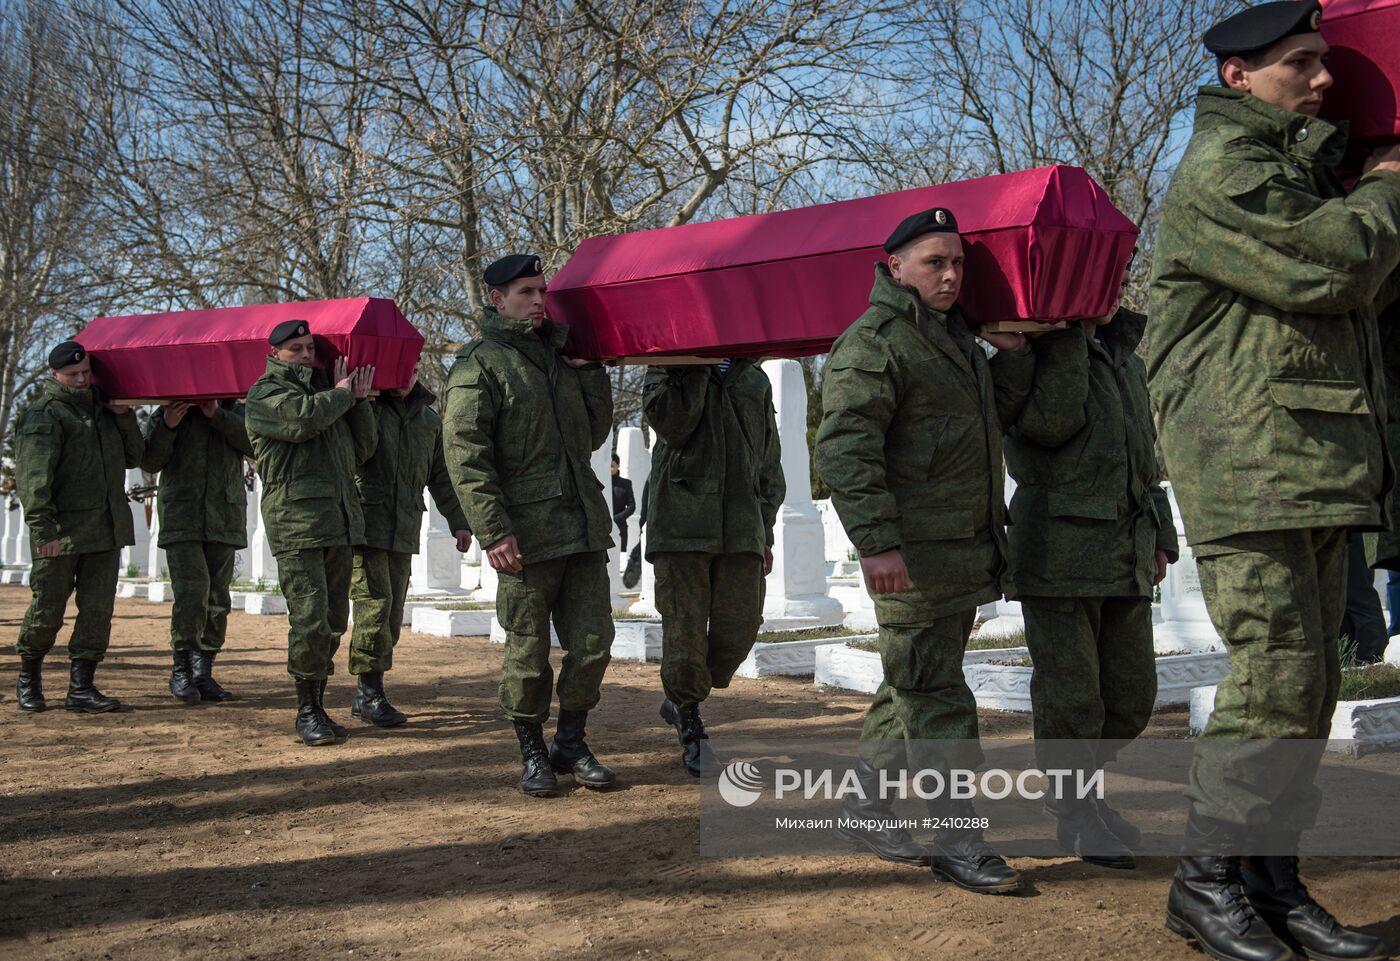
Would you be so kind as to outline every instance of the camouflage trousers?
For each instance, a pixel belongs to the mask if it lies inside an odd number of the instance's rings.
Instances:
[[[548,719],[554,681],[550,657],[550,629],[551,619],[564,652],[557,687],[560,709],[586,712],[598,704],[602,680],[609,662],[614,633],[606,552],[587,552],[525,565],[520,573],[499,572],[497,615],[506,635],[505,656],[499,690],[501,709],[510,720],[542,723]]]
[[[276,555],[279,582],[288,610],[289,627],[288,644],[288,673],[298,680],[324,680],[334,672],[334,657],[349,621],[349,591],[352,569],[352,547],[346,546],[293,550]]]
[[[656,605],[662,617],[663,649],[660,675],[666,697],[676,704],[698,703],[707,699],[713,688],[727,688],[736,670],[750,654],[761,625],[765,588],[762,557],[752,553],[712,554],[693,552],[669,552],[652,555],[656,579]]]
[[[962,663],[968,637],[975,621],[975,606],[962,612],[932,619],[923,625],[879,624],[879,647],[884,676],[862,725],[861,754],[873,768],[896,769],[907,764],[913,769],[931,769],[945,772],[951,768],[975,768],[984,759],[978,741],[978,727],[975,699],[963,676]]]
[[[1347,531],[1341,527],[1245,533],[1195,546],[1204,600],[1214,625],[1230,652],[1230,673],[1217,689],[1213,712],[1195,750],[1187,795],[1200,813],[1220,821],[1282,832],[1303,830],[1313,825],[1322,798],[1314,783],[1341,685],[1337,635],[1344,610],[1347,566]]]
[[[401,633],[413,554],[357,546],[353,556],[353,571],[350,590],[354,616],[349,655],[349,671],[352,675],[389,671],[392,666],[392,654]]]
[[[171,647],[176,651],[220,651],[224,644],[231,603],[229,590],[237,548],[228,544],[192,541],[181,541],[165,547],[173,597],[170,632]]]
[[[1146,728],[1155,702],[1157,686],[1150,597],[1021,597],[1027,643],[1034,667],[1031,684],[1033,725],[1038,763],[1043,769],[1060,768],[1091,770],[1108,761]]]
[[[120,561],[120,549],[106,551],[33,558],[30,574],[31,602],[21,624],[16,649],[21,657],[44,657],[52,649],[63,623],[69,597],[75,595],[77,614],[68,646],[70,660],[102,661],[108,646]]]

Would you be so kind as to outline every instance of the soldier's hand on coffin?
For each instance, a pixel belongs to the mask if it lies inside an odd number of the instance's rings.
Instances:
[[[162,418],[166,427],[173,430],[180,424],[192,406],[186,402],[177,401],[164,406],[162,413]]]
[[[118,415],[124,414],[130,411],[131,409],[129,405],[110,403],[104,402],[104,406],[112,413]]]
[[[351,390],[356,398],[364,398],[368,396],[373,381],[375,370],[373,366],[358,368],[351,376],[352,383]]]
[[[901,551],[897,548],[882,553],[861,558],[860,562],[868,589],[873,593],[886,594],[898,593],[912,589],[914,585],[911,580]]]
[[[464,553],[468,552],[471,547],[471,534],[470,530],[459,530],[453,532],[456,542],[456,548],[459,552]]]
[[[353,390],[353,385],[352,376],[349,371],[348,364],[344,357],[335,359],[333,370],[333,377],[336,389],[340,389]]]
[[[1014,351],[1021,349],[1027,342],[1025,334],[1014,332],[1004,332],[994,333],[983,330],[978,333],[979,337],[999,350]]]
[[[1161,583],[1165,578],[1169,561],[1167,553],[1161,549],[1157,549],[1154,556],[1156,569],[1153,581],[1152,583],[1154,587]]]
[[[582,368],[591,364],[598,363],[598,361],[589,360],[571,357],[561,354],[558,357],[569,367],[576,369]]]
[[[1400,172],[1400,142],[1375,149],[1363,164],[1363,174],[1369,173],[1375,170],[1387,170],[1393,172]]]
[[[40,546],[38,550],[38,556],[49,558],[60,556],[62,552],[59,540],[53,540]]]
[[[765,546],[764,553],[763,574],[766,578],[771,572],[773,567],[773,556],[771,547]]]
[[[205,418],[212,418],[217,410],[219,401],[215,400],[206,400],[199,403],[198,407]]]
[[[492,567],[499,572],[518,573],[522,570],[521,562],[522,558],[515,535],[511,534],[487,547],[487,558]]]

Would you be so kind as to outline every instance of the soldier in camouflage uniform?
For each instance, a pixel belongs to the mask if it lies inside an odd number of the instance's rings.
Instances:
[[[1385,397],[1375,310],[1394,298],[1400,252],[1400,145],[1373,154],[1354,190],[1346,196],[1333,171],[1344,155],[1345,133],[1316,115],[1330,81],[1316,2],[1265,4],[1231,18],[1205,34],[1206,46],[1217,55],[1222,85],[1200,90],[1194,134],[1166,196],[1155,247],[1151,292],[1148,373],[1167,468],[1197,560],[1205,603],[1232,659],[1192,765],[1185,850],[1168,898],[1167,924],[1217,958],[1292,959],[1294,945],[1314,958],[1386,957],[1378,939],[1341,927],[1309,894],[1298,878],[1297,836],[1313,824],[1320,799],[1313,782],[1340,686],[1337,639],[1344,601],[1348,528],[1375,529],[1387,522],[1382,505],[1393,480],[1385,437]]]
[[[717,767],[698,709],[714,688],[725,688],[754,645],[762,619],[764,580],[772,565],[773,526],[785,493],[771,383],[754,361],[738,358],[714,366],[650,367],[644,381],[643,411],[658,437],[652,456],[646,553],[656,571],[656,601],[663,623],[662,683],[665,695],[660,716],[677,729],[684,767],[696,777]]]
[[[556,773],[570,773],[587,788],[609,788],[616,778],[590,751],[584,737],[587,714],[597,704],[614,634],[607,563],[612,520],[589,457],[608,437],[612,424],[611,384],[603,367],[562,355],[569,329],[545,317],[545,284],[539,257],[513,254],[494,263],[484,271],[492,306],[483,309],[479,337],[458,353],[449,377],[445,423],[447,465],[468,520],[499,580],[496,609],[507,637],[500,689],[501,708],[514,725],[523,758],[521,789],[530,796],[549,797],[558,793]],[[550,712],[552,673],[549,657],[551,619],[565,653],[558,679],[559,719],[554,742],[546,753],[542,727]]]
[[[209,400],[198,404],[199,416],[190,416],[191,404],[175,402],[149,418],[146,428],[146,450],[140,466],[145,471],[158,474],[159,547],[166,551],[173,594],[170,635],[173,652],[173,667],[169,685],[172,695],[185,702],[224,701],[233,697],[212,676],[215,658],[224,645],[230,604],[230,590],[236,550],[247,547],[246,504],[243,458],[253,454],[244,426],[242,404]]]
[[[878,792],[879,768],[973,768],[981,761],[975,702],[961,671],[962,658],[978,605],[996,599],[1010,588],[1004,520],[1001,433],[1014,422],[1032,382],[1035,360],[1022,334],[980,334],[999,351],[990,360],[955,304],[962,282],[963,250],[952,213],[939,207],[902,221],[885,244],[888,262],[877,264],[869,309],[836,341],[828,358],[823,389],[823,417],[816,439],[816,465],[860,560],[879,623],[884,678],[864,723],[859,773],[867,800],[846,802],[852,816],[887,817],[887,803],[869,799]],[[1019,886],[1019,875],[985,843],[980,830],[960,828],[938,829],[932,857],[904,831],[876,830],[851,833],[852,839],[888,860],[931,865],[936,876],[977,892],[1005,892]],[[929,805],[936,818],[972,817],[972,803],[941,799]]]
[[[1031,691],[1038,762],[1042,769],[1095,770],[1145,729],[1156,698],[1156,678],[1151,607],[1153,590],[1177,556],[1177,541],[1169,501],[1160,481],[1144,364],[1136,353],[1147,318],[1122,308],[1101,322],[1087,322],[1032,338],[1036,362],[1033,391],[1005,442],[1006,463],[1017,485],[1010,507],[1010,555],[1034,668]],[[1130,848],[1139,841],[1139,831],[1101,799],[1058,798],[1047,803],[1056,815],[1060,844],[1088,861],[1117,869],[1136,866]]]
[[[330,719],[323,707],[325,685],[334,668],[334,656],[348,624],[353,545],[364,542],[364,523],[355,482],[356,469],[374,453],[377,437],[375,417],[367,400],[374,369],[368,366],[349,373],[343,359],[335,361],[334,385],[324,369],[316,366],[316,343],[306,321],[292,320],[276,325],[268,339],[274,350],[263,376],[250,388],[245,407],[245,420],[263,490],[261,508],[271,549],[277,560],[279,583],[289,611],[288,670],[295,681],[298,698],[296,732],[309,747],[343,741],[347,731]]]
[[[104,696],[93,683],[96,666],[107,650],[122,547],[134,544],[134,528],[124,489],[125,471],[138,465],[145,446],[134,413],[125,407],[106,404],[93,384],[90,360],[82,345],[68,340],[48,355],[52,376],[43,386],[41,395],[18,416],[15,429],[16,483],[32,543],[31,602],[22,622],[16,647],[21,660],[17,683],[17,701],[21,711],[45,711],[41,677],[42,661],[55,644],[69,597],[75,594],[78,612],[69,646],[71,677],[65,708],[80,713],[101,713],[119,709],[119,700]]]
[[[401,632],[413,555],[418,551],[424,503],[423,492],[426,485],[456,538],[459,552],[470,548],[470,531],[443,460],[442,421],[433,406],[437,398],[415,378],[407,389],[383,392],[371,405],[377,420],[378,443],[374,455],[360,466],[356,480],[364,516],[364,545],[355,547],[351,595],[354,607],[354,625],[350,646],[349,669],[358,679],[351,715],[383,728],[406,723],[407,717],[391,705],[384,692],[384,673],[391,669],[393,651]]]

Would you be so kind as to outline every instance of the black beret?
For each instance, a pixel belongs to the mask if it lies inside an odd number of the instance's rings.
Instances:
[[[294,338],[307,336],[310,332],[307,321],[298,319],[292,319],[280,323],[273,328],[268,338],[271,346],[275,347],[279,346],[286,341]]]
[[[1319,32],[1322,14],[1321,5],[1315,0],[1282,0],[1254,6],[1232,16],[1210,28],[1203,37],[1204,46],[1219,58],[1260,51],[1289,36]]]
[[[957,223],[952,211],[939,207],[917,213],[901,221],[884,243],[883,248],[887,254],[893,254],[917,237],[931,233],[958,233]]]
[[[541,259],[535,254],[515,254],[499,259],[487,267],[484,272],[484,279],[487,285],[496,287],[503,286],[518,278],[539,276],[543,273]]]
[[[73,364],[81,362],[87,355],[86,349],[76,341],[69,340],[58,345],[50,353],[48,359],[49,365],[52,370],[58,370]]]

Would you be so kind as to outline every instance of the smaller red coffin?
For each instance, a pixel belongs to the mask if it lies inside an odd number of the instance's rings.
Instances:
[[[972,321],[1057,320],[1104,316],[1114,305],[1139,230],[1080,167],[1056,166],[792,210],[586,240],[549,284],[550,317],[571,324],[574,351],[586,357],[692,354],[707,356],[820,354],[867,308],[874,263],[885,259],[881,246],[896,224],[908,215],[939,205],[953,210],[963,234],[967,260],[960,306]]]
[[[1326,0],[1321,28],[1322,35],[1331,48],[1327,64],[1335,82],[1325,95],[1323,115],[1329,118],[1349,121],[1352,141],[1367,148],[1400,141],[1400,0]]]
[[[407,387],[425,340],[390,299],[355,298],[97,318],[75,338],[90,350],[95,377],[105,396],[115,399],[201,399],[242,397],[264,371],[270,350],[267,338],[278,322],[304,318],[317,338],[319,364],[329,367],[336,357],[346,356],[352,368],[369,365],[376,367],[373,389],[381,390]]]

